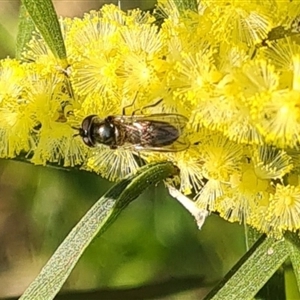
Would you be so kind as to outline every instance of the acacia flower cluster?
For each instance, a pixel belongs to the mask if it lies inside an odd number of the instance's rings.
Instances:
[[[117,114],[137,96],[133,110],[153,103],[160,98],[164,99],[161,105],[147,109],[145,113],[176,112],[189,118],[186,134],[191,146],[187,150],[173,153],[142,152],[138,153],[146,162],[165,160],[170,160],[180,168],[181,174],[177,183],[182,193],[192,196],[199,207],[217,212],[227,220],[244,222],[264,232],[279,236],[286,230],[295,231],[300,229],[300,158],[299,154],[300,136],[300,52],[299,27],[300,1],[267,0],[263,1],[201,0],[196,10],[180,11],[172,0],[160,0],[154,16],[139,10],[133,10],[126,13],[112,5],[105,6],[99,11],[92,11],[79,18],[60,20],[70,66],[68,70],[61,70],[56,60],[40,35],[36,33],[24,51],[22,61],[8,58],[0,62],[0,157],[11,158],[25,152],[34,164],[57,162],[67,166],[82,164],[84,168],[92,170],[111,180],[117,180],[139,167],[132,151],[123,149],[111,150],[103,146],[91,150],[83,144],[80,138],[74,136],[74,128],[87,115],[96,114],[102,117]],[[275,40],[269,37],[276,27],[287,33]],[[157,18],[163,18],[162,24],[157,24]]]

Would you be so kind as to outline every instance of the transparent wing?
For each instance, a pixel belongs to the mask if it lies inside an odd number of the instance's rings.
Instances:
[[[146,120],[164,122],[168,123],[172,125],[177,128],[180,132],[182,132],[186,125],[189,119],[182,115],[178,114],[173,114],[161,113],[161,114],[141,115],[127,116],[126,117],[134,120],[135,121],[141,121]]]
[[[187,118],[179,114],[154,114],[150,115],[119,116],[119,121],[133,137],[132,140],[138,142],[131,142],[131,145],[125,145],[126,148],[131,148],[137,151],[148,151],[171,152],[183,151],[189,147],[189,142],[184,132],[184,129],[188,121]],[[134,135],[139,135],[135,139]]]

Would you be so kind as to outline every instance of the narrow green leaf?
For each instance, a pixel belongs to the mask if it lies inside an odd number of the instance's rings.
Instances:
[[[256,295],[255,299],[265,299],[280,300],[285,299],[286,294],[285,293],[286,282],[285,281],[285,272],[283,267],[280,267],[271,277],[262,288]]]
[[[197,0],[174,0],[174,2],[180,13],[186,10],[190,10],[196,12],[198,11],[197,6],[198,8]]]
[[[143,166],[136,174],[128,176],[113,187],[102,197],[92,207],[72,230],[53,255],[44,267],[36,279],[31,284],[23,294],[20,299],[38,299],[49,300],[54,298],[64,283],[84,251],[96,235],[105,231],[112,223],[123,209],[132,201],[136,198],[149,186],[178,173],[178,169],[169,162],[162,162]]]
[[[262,236],[225,277],[205,298],[205,300],[211,299],[216,300],[237,300],[244,299],[242,300],[252,299],[262,287],[288,257],[288,252],[284,240],[279,241],[272,238],[268,238]]]
[[[66,57],[66,50],[59,23],[53,4],[51,0],[22,0],[22,2],[33,21],[36,27],[40,32],[44,39],[56,58],[61,60],[61,66],[66,69],[68,65]]]
[[[300,239],[298,234],[294,233],[287,233],[285,236],[285,237],[287,241],[287,245],[289,252],[290,257],[295,275],[299,291],[300,291]]]
[[[283,299],[289,300],[294,299],[300,299],[300,292],[298,287],[297,282],[293,268],[288,266],[287,267],[285,266],[284,274],[285,276],[285,289],[284,287],[285,296],[280,299],[280,300]]]
[[[16,53],[16,58],[18,59],[22,59],[21,55],[26,45],[30,40],[32,36],[32,34],[35,28],[35,26],[31,18],[23,4],[21,4],[19,18],[19,22],[17,38]]]
[[[281,268],[275,272],[268,281],[256,295],[256,299],[265,299],[280,300],[285,298],[285,288],[284,273],[282,268]],[[247,240],[246,239],[247,246],[247,250],[255,244],[255,243],[262,235],[260,232],[253,228],[249,226],[245,225],[245,229]]]
[[[245,231],[246,243],[246,249],[249,250],[261,236],[262,234],[260,233],[255,229],[245,224],[244,226]]]

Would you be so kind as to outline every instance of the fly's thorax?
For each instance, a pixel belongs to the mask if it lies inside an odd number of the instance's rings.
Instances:
[[[111,118],[112,117],[107,117],[107,118],[103,120],[99,118],[95,119],[93,124],[91,128],[91,134],[93,138],[95,144],[102,144],[110,146],[114,146],[116,143],[116,136],[118,135],[116,127],[113,122]]]

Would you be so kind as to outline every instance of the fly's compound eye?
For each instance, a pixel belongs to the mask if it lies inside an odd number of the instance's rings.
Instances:
[[[85,144],[90,147],[94,147],[95,145],[94,139],[93,138],[92,129],[95,118],[97,118],[97,115],[89,115],[91,116],[87,116],[82,122],[81,126],[79,130],[79,135],[82,139]]]

